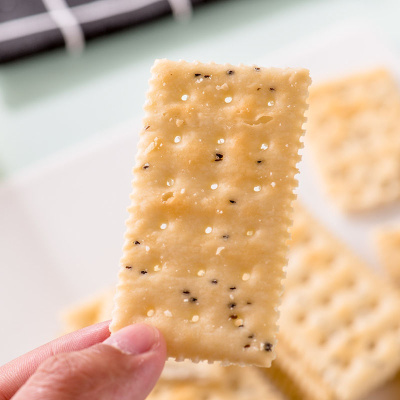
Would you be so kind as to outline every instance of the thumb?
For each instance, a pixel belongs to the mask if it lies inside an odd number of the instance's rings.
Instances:
[[[112,335],[102,343],[80,351],[55,355],[46,360],[20,389],[12,400],[48,400],[52,399],[65,400],[112,400],[141,400],[145,399],[154,386],[162,371],[166,357],[166,348],[164,339],[156,328],[142,324],[136,324],[124,328]]]

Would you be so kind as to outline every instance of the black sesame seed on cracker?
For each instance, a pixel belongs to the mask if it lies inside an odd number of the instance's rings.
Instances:
[[[264,350],[268,352],[272,351],[272,347],[273,347],[271,343],[267,342],[265,343],[264,344]]]

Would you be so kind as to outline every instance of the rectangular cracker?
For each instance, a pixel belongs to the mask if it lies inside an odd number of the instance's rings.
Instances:
[[[361,261],[343,244],[329,233],[312,218],[301,206],[296,205],[287,277],[281,309],[279,344],[277,351],[277,358],[270,371],[272,379],[275,368],[284,372],[305,398],[323,400],[329,399],[342,400],[353,400],[361,397],[391,378],[400,367],[400,322],[398,315],[400,308],[400,296],[396,290]]]
[[[375,237],[375,241],[378,252],[379,259],[384,270],[390,281],[398,287],[400,287],[400,227],[394,227],[390,228],[382,228],[376,232]]]
[[[400,199],[400,93],[397,84],[388,71],[380,69],[351,76],[310,88],[310,105],[308,117],[306,142],[312,150],[327,191],[332,198],[343,210],[351,212],[368,210]]]
[[[283,268],[286,263],[287,240],[295,189],[299,147],[306,106],[307,89],[310,82],[307,70],[282,69],[166,61],[161,59],[154,64],[145,110],[144,129],[140,136],[134,174],[132,200],[111,328],[112,332],[135,322],[146,322],[159,328],[166,339],[169,358],[218,361],[269,366],[274,356],[277,308],[282,289]]]

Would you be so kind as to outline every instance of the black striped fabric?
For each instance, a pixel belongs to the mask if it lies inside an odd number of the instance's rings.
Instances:
[[[60,47],[65,47],[70,31],[61,29],[67,13],[72,18],[76,29],[79,33],[79,41],[85,41],[167,15],[173,12],[171,5],[174,2],[167,0],[0,0],[0,63],[7,63],[23,57]],[[50,8],[54,6],[57,13],[61,4],[64,18],[58,19],[50,12]],[[214,0],[185,0],[193,6]],[[67,18],[66,23],[71,23],[71,18]]]

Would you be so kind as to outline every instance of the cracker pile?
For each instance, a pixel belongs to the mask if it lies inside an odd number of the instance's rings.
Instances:
[[[142,322],[151,324],[160,329],[166,339],[169,358],[186,359],[269,366],[275,355],[277,308],[282,290],[283,267],[286,263],[287,240],[295,188],[299,148],[309,83],[308,71],[300,69],[267,69],[255,67],[179,62],[160,60],[154,64],[145,110],[144,129],[141,134],[134,172],[132,200],[112,322],[110,328],[112,333],[131,323]]]
[[[312,149],[323,178],[323,182],[330,196],[344,211],[365,211],[400,199],[400,92],[397,84],[389,72],[385,70],[373,70],[310,88],[310,106],[307,125],[306,145]]]
[[[270,372],[271,376],[285,385],[283,377],[292,384],[289,393],[292,398],[300,392],[303,398],[321,400],[327,399],[344,400],[358,399],[383,383],[395,374],[400,367],[400,294],[364,264],[343,244],[332,236],[309,215],[299,204],[295,213],[288,270],[281,312],[279,342],[277,357]]]

